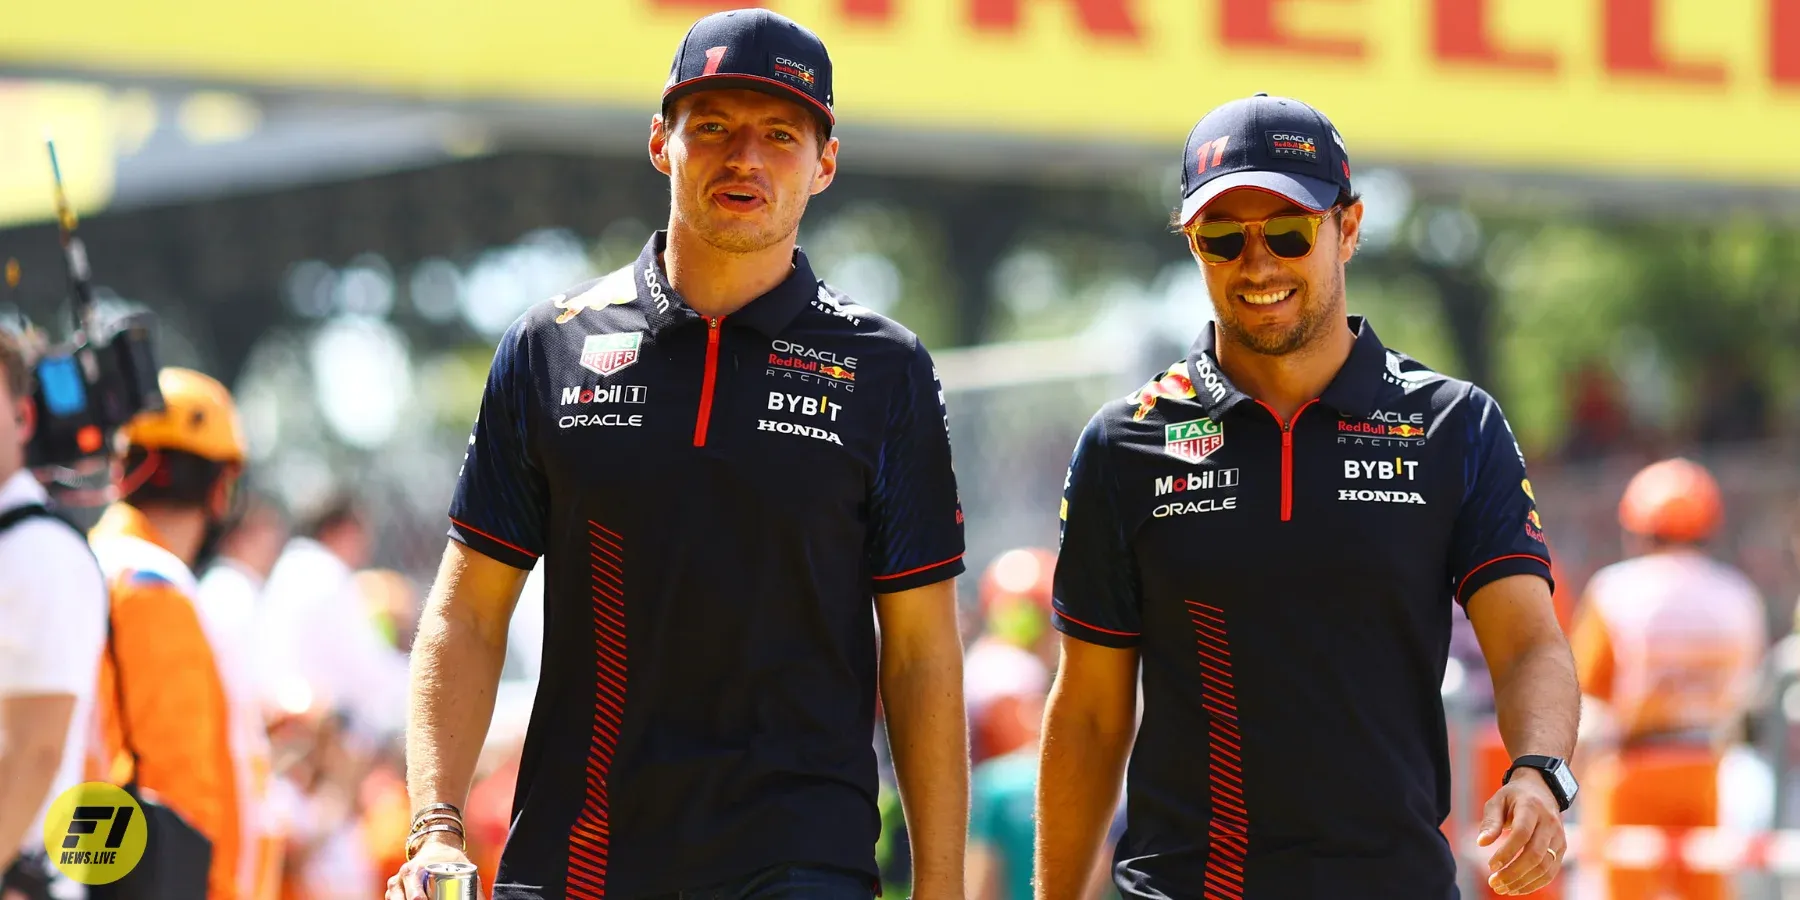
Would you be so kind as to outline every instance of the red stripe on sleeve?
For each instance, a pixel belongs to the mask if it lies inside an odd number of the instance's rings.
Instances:
[[[926,571],[953,563],[963,558],[964,554],[960,553],[951,558],[935,563],[891,575],[874,576],[873,580],[880,581],[896,579]]]
[[[1458,583],[1458,591],[1457,596],[1460,601],[1466,599],[1462,596],[1464,587],[1473,576],[1483,569],[1496,563],[1510,559],[1519,558],[1530,559],[1542,562],[1546,567],[1550,566],[1549,560],[1532,554],[1510,554],[1492,559],[1477,566],[1468,572]]]
[[[1112,630],[1100,627],[1084,622],[1057,609],[1056,614],[1076,624],[1094,631],[1119,636],[1138,637],[1141,633]]]
[[[451,516],[451,520],[456,526],[479,535],[511,549],[535,558],[541,554],[526,549],[474,527]]]

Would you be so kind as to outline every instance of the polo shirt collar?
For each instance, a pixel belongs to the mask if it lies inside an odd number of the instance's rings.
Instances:
[[[1363,316],[1349,316],[1347,322],[1355,337],[1351,354],[1320,396],[1321,400],[1342,414],[1360,417],[1371,414],[1381,385],[1387,350]],[[1235,406],[1251,398],[1236,387],[1218,365],[1216,354],[1216,323],[1209,323],[1201,332],[1191,350],[1187,364],[1196,399],[1209,418],[1218,419]]]
[[[1333,380],[1321,394],[1321,400],[1342,414],[1355,417],[1365,417],[1374,412],[1378,393],[1381,389],[1387,351],[1370,324],[1361,316],[1349,316],[1348,323],[1356,338],[1350,355]]]
[[[785,280],[728,317],[729,322],[743,324],[770,338],[783,332],[806,305],[818,295],[819,285],[805,254],[796,247],[793,257],[792,269]],[[646,312],[649,330],[654,334],[666,328],[701,319],[670,284],[660,259],[667,246],[667,230],[659,230],[651,236],[633,267],[638,298]]]

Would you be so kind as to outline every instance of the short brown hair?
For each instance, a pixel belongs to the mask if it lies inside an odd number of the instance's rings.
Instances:
[[[0,326],[0,375],[11,398],[15,400],[30,397],[33,389],[32,362],[25,336],[9,327]]]

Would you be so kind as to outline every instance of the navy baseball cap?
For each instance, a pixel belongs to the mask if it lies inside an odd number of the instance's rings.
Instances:
[[[818,116],[828,136],[834,123],[831,62],[824,44],[816,34],[788,18],[766,9],[748,8],[715,13],[702,18],[691,26],[677,51],[661,101],[665,112],[673,101],[694,91],[720,89],[749,89],[800,102]]]
[[[1272,192],[1316,213],[1329,208],[1352,191],[1348,153],[1341,135],[1323,113],[1297,100],[1260,93],[1216,107],[1198,122],[1187,139],[1182,168],[1182,202],[1179,218],[1184,225],[1191,222],[1216,197],[1232,188],[1249,187]]]

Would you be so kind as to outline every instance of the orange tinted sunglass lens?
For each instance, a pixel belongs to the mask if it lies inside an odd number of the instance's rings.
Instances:
[[[1221,220],[1200,223],[1188,233],[1195,250],[1205,261],[1213,263],[1224,263],[1235,259],[1242,254],[1247,242],[1247,234],[1245,226],[1239,222]]]
[[[1321,221],[1319,217],[1303,216],[1283,216],[1269,219],[1264,226],[1264,239],[1271,253],[1281,258],[1294,259],[1306,256],[1313,248]]]

